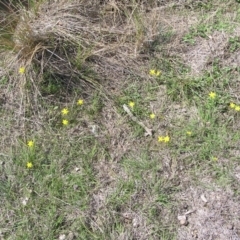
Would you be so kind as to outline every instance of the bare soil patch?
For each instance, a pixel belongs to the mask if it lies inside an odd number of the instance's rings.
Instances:
[[[188,215],[188,226],[181,226],[178,230],[178,240],[193,239],[214,239],[223,240],[227,239],[236,240],[240,239],[240,223],[239,216],[240,212],[239,205],[239,198],[234,196],[234,192],[230,189],[222,189],[213,185],[212,188],[196,187],[192,186],[177,195],[178,198],[182,205],[182,209],[179,211],[179,215],[185,214],[189,210],[193,210],[194,212]]]

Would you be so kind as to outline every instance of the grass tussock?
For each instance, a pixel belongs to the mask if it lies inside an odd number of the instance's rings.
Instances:
[[[125,68],[137,75],[141,75],[139,69],[134,61],[138,55],[146,39],[146,27],[144,26],[143,13],[139,7],[134,1],[126,3],[119,1],[109,3],[104,1],[69,1],[64,0],[60,1],[45,1],[29,2],[26,7],[17,3],[15,8],[10,10],[10,14],[3,12],[1,23],[2,28],[1,33],[1,52],[8,53],[8,56],[12,55],[12,58],[6,60],[6,69],[18,73],[18,68],[23,67],[26,69],[25,76],[33,79],[43,77],[50,74],[68,77],[75,75],[84,75],[90,68],[94,71],[97,71],[99,77],[105,77],[109,76],[109,72],[117,71],[117,74]],[[93,78],[87,78],[87,81],[94,82]]]

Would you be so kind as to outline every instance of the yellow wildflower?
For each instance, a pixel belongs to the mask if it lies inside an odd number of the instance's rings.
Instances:
[[[25,72],[25,67],[20,67],[19,69],[19,73],[22,74],[26,73]]]
[[[157,75],[158,77],[161,73],[161,71],[157,70],[155,72],[156,77]]]
[[[63,119],[62,122],[62,124],[66,126],[67,125],[69,124],[69,121],[65,119]]]
[[[31,162],[27,162],[27,168],[29,169],[33,167],[33,164]]]
[[[155,70],[153,69],[152,68],[149,72],[150,75],[153,76],[155,75]]]
[[[169,136],[165,136],[164,138],[164,142],[167,143],[170,141],[170,137]]]
[[[192,133],[191,131],[187,131],[186,133],[189,137],[190,135],[191,137]]]
[[[83,105],[84,101],[81,99],[80,98],[77,102],[77,105]]]
[[[154,113],[152,113],[148,116],[152,119],[154,119],[156,117]]]
[[[212,157],[213,162],[214,161],[218,161],[218,158],[216,157]]]
[[[153,76],[159,76],[161,73],[161,71],[153,69],[152,68],[149,72],[150,75]]]
[[[230,103],[230,108],[234,109],[236,106],[236,104],[232,103]]]
[[[136,104],[132,101],[131,100],[128,104],[132,109],[135,105]]]
[[[69,111],[67,108],[63,108],[61,112],[63,116],[64,115],[66,115],[70,112]]]
[[[168,136],[163,137],[165,136],[159,136],[158,138],[158,142],[163,142],[168,143],[170,141],[170,137],[167,135]]]
[[[27,144],[29,148],[33,148],[34,146],[34,141],[31,140],[27,142]]]
[[[164,137],[163,136],[159,136],[158,138],[158,142],[164,142]]]
[[[235,106],[235,110],[238,111],[240,111],[240,106]]]
[[[209,98],[214,99],[216,98],[216,93],[214,92],[210,92],[209,94]]]

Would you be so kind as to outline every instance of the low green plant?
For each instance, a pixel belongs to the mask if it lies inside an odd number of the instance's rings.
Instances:
[[[231,53],[237,51],[240,47],[240,38],[238,37],[230,37],[229,40],[229,49]]]

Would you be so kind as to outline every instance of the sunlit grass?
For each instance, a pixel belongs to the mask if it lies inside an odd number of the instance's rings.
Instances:
[[[184,191],[187,185],[200,185],[205,176],[211,184],[223,188],[232,186],[236,181],[233,172],[238,164],[240,103],[237,96],[239,69],[231,66],[223,66],[220,59],[213,59],[212,65],[196,77],[190,73],[190,68],[177,56],[171,55],[164,49],[168,43],[154,41],[155,47],[163,50],[148,56],[149,60],[141,60],[133,56],[136,52],[147,30],[139,18],[140,10],[136,4],[125,9],[123,4],[102,8],[101,16],[85,8],[84,16],[90,14],[92,19],[85,24],[97,24],[110,14],[116,22],[114,26],[101,31],[95,25],[92,31],[78,35],[74,31],[81,28],[74,19],[75,28],[68,32],[53,32],[57,30],[65,30],[61,18],[57,21],[49,42],[42,39],[37,43],[27,37],[30,30],[32,16],[38,17],[39,6],[32,3],[31,8],[33,15],[26,17],[26,24],[18,38],[21,44],[17,46],[9,34],[8,42],[0,41],[4,50],[16,52],[17,60],[1,79],[0,84],[4,94],[0,97],[1,111],[3,118],[1,128],[2,145],[0,167],[0,193],[3,207],[0,216],[0,238],[9,239],[177,239],[179,225],[177,217],[181,205],[174,195],[178,192]],[[185,36],[184,41],[188,42],[200,36],[205,37],[213,30],[230,31],[227,19],[221,22],[222,11],[215,11],[215,5],[207,2],[204,6],[192,7],[197,10],[213,11],[217,22],[205,24],[199,24]],[[132,34],[127,32],[120,21],[131,23]],[[68,4],[64,7],[59,3],[63,12],[69,10],[73,15],[72,5]],[[121,58],[132,63],[127,66],[121,64],[113,65]],[[102,82],[95,81],[99,73],[103,77]],[[130,74],[121,76],[118,73],[125,71]],[[240,192],[239,187],[234,188],[235,193]],[[109,74],[111,81],[107,80]]]

